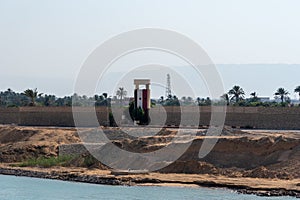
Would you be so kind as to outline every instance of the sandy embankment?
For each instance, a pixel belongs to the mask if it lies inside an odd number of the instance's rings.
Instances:
[[[96,165],[91,169],[77,167],[75,162],[74,167],[36,168],[24,168],[12,167],[7,163],[20,162],[31,158],[43,156],[49,157],[58,155],[58,146],[64,144],[80,143],[80,139],[74,129],[0,126],[0,173],[17,175],[28,176],[94,183],[126,185],[183,185],[192,185],[212,187],[225,187],[237,190],[244,193],[253,193],[261,195],[286,195],[299,196],[300,192],[300,132],[294,131],[286,132],[252,131],[242,132],[238,130],[227,129],[223,131],[223,135],[219,137],[219,141],[211,153],[202,160],[197,157],[199,150],[205,136],[202,136],[202,131],[197,131],[198,136],[183,156],[177,161],[156,173],[140,175],[118,176],[110,175],[110,170],[104,170],[103,165]],[[107,131],[116,144],[125,149],[135,149],[142,152],[151,151],[161,148],[162,144],[167,144],[177,133],[173,130],[164,130],[155,136],[144,137],[138,139],[132,138],[122,135],[120,131],[116,129],[107,129]]]

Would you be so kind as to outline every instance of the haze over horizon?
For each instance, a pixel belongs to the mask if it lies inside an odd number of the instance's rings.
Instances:
[[[225,93],[235,85],[241,86],[246,91],[246,97],[249,97],[251,92],[257,92],[258,96],[274,98],[274,94],[276,89],[283,87],[289,91],[291,99],[299,99],[298,94],[294,93],[294,90],[296,86],[300,85],[300,81],[298,81],[298,76],[300,69],[300,64],[293,64],[288,65],[284,64],[271,65],[259,64],[261,65],[253,64],[242,64],[244,65],[234,64],[231,65],[228,64],[224,65],[216,65],[219,72],[223,80]],[[43,78],[33,78],[29,76],[25,76],[23,77],[19,77],[21,80],[17,82],[9,77],[2,77],[0,80],[0,91],[4,91],[9,88],[17,92],[21,92],[29,88],[37,88],[41,93],[53,94],[59,97],[67,96],[73,94],[73,90],[75,79],[75,77],[69,77],[63,78],[55,77],[47,79]],[[176,75],[171,74],[171,82],[172,90],[178,97],[187,96],[194,96],[191,94],[183,92],[184,88],[180,91],[181,83]],[[103,92],[108,92],[110,96],[116,94],[111,94],[109,85],[113,85],[113,78],[121,76],[122,72],[114,72],[116,73],[107,77],[108,81],[103,87],[107,89],[97,91],[99,95]],[[129,90],[128,96],[133,96],[130,91],[134,89],[133,80],[134,76],[130,79],[119,83],[127,90]],[[158,98],[165,95],[165,88],[158,88],[152,85],[152,98]],[[154,83],[159,83],[164,86],[166,85],[166,77],[167,71],[160,71],[160,74],[155,73],[155,74],[159,80]],[[209,96],[204,86],[199,90],[203,90],[197,95],[203,98]],[[273,75],[265,75],[273,70],[278,72],[273,72]],[[148,78],[151,73],[149,73],[149,76],[142,77],[141,76],[137,78]],[[242,77],[235,77],[240,74],[244,74]],[[185,69],[187,72],[189,69]]]
[[[300,84],[299,78],[300,70],[300,25],[298,21],[300,14],[298,10],[300,2],[296,0],[269,0],[263,1],[255,0],[242,2],[237,0],[220,1],[216,0],[208,1],[190,1],[184,2],[178,1],[132,1],[128,3],[120,1],[69,1],[42,1],[33,0],[23,1],[13,0],[9,1],[0,0],[0,24],[2,28],[0,35],[1,44],[0,49],[0,90],[12,89],[19,92],[23,91],[28,88],[38,88],[41,92],[62,96],[72,94],[74,82],[83,63],[94,49],[103,42],[115,35],[130,30],[147,27],[152,27],[173,30],[188,36],[200,45],[207,53],[214,63],[222,63],[217,65],[224,83],[225,91],[229,90],[233,85],[241,85],[248,95],[255,90],[259,96],[268,96],[272,98],[275,91],[278,87],[284,87],[289,91],[293,99],[298,97],[293,92],[294,88]],[[156,97],[165,94],[160,91],[152,95]],[[166,82],[165,74],[161,74],[162,83]],[[176,79],[172,78],[172,83],[176,89]],[[198,96],[207,96],[204,91]]]

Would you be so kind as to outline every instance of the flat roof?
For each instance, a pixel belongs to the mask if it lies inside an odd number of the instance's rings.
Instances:
[[[134,84],[143,85],[151,84],[150,83],[150,79],[134,79]]]

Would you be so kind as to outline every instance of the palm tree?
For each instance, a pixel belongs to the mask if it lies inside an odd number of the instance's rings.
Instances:
[[[187,98],[184,96],[181,98],[181,102],[184,104],[187,102]]]
[[[123,103],[123,96],[124,98],[127,94],[127,91],[123,88],[125,87],[119,87],[119,88],[116,93],[116,94],[120,99],[121,106],[123,105],[122,101]]]
[[[196,100],[198,106],[202,105],[201,104],[201,98],[199,97],[197,97]]]
[[[285,98],[288,97],[289,92],[283,88],[279,88],[279,90],[278,88],[274,95],[277,97],[278,95],[280,98],[282,103],[283,103]]]
[[[226,94],[224,94],[220,97],[225,101],[227,106],[231,103],[230,102],[229,95],[225,93]]]
[[[255,92],[253,92],[249,95],[253,97],[251,98],[257,98],[257,93]]]
[[[300,99],[300,86],[297,86],[294,91],[294,92],[299,94],[299,101]]]
[[[191,97],[187,97],[187,99],[188,103],[189,103],[193,102],[193,98]]]
[[[259,100],[258,96],[256,92],[252,92],[250,95],[251,97],[250,101],[253,102],[257,102]]]
[[[108,97],[108,93],[102,93],[102,95],[104,98],[105,99],[109,98]]]
[[[38,96],[42,96],[43,95],[42,93],[38,93],[37,88],[33,89],[35,90],[29,89],[25,90],[22,94],[30,98],[31,101],[29,105],[34,106],[35,106],[35,101]]]
[[[102,93],[102,95],[94,95],[95,105],[98,106],[107,106],[108,104],[108,94],[106,93]]]
[[[164,96],[161,96],[159,99],[159,103],[162,104],[164,103]]]
[[[245,92],[243,90],[240,86],[234,86],[230,91],[229,89],[228,95],[232,96],[231,97],[231,100],[234,100],[234,98],[236,103],[237,103],[241,100],[244,99]]]

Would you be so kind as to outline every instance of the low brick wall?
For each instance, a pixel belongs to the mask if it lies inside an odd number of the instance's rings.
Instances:
[[[17,108],[0,108],[0,124],[19,124],[19,120],[20,118],[19,113],[19,109]]]
[[[227,107],[225,125],[239,127],[261,129],[300,129],[300,107],[290,107],[292,108],[278,107]],[[28,126],[50,126],[73,127],[74,123],[73,115],[71,107],[23,107],[19,108],[0,108],[0,124],[14,124]],[[211,118],[211,107],[205,107],[190,106],[184,107],[161,107],[156,107],[151,109],[149,114],[153,116],[152,122],[151,120],[152,125],[163,125],[177,126],[180,124],[183,117],[188,117],[183,121],[185,122],[184,126],[208,126]],[[77,107],[75,113],[80,115],[81,119],[82,119],[78,126],[96,126],[100,125],[105,126],[109,126],[109,115],[110,109],[106,107],[96,107],[96,115],[99,123],[95,123],[89,119],[89,114],[94,111],[89,108]],[[121,116],[117,116],[120,112],[116,112],[115,118],[119,121]],[[194,120],[198,118],[198,122]],[[183,111],[185,114],[181,115]]]
[[[0,124],[14,124],[26,126],[48,126],[71,127],[75,127],[73,115],[72,107],[22,107],[18,108],[0,108]],[[109,112],[108,108],[104,107],[96,107],[96,113],[98,120],[99,124],[95,124],[89,120],[89,115],[93,110],[82,107],[77,108],[75,113],[80,114],[81,118],[83,119],[81,123],[78,124],[78,126],[98,126],[98,125],[106,126],[109,124],[108,117]]]

